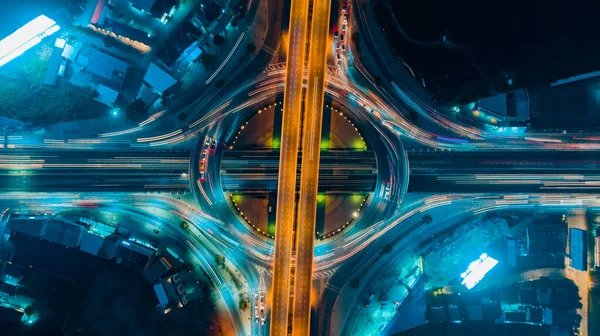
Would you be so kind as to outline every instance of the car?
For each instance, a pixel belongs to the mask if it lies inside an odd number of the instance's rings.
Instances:
[[[344,19],[343,22],[344,27],[347,23],[347,19]]]
[[[345,13],[346,13],[347,7],[347,5],[343,5],[342,8],[342,12]]]
[[[200,178],[201,180],[205,180],[205,173],[206,172],[202,171],[200,173]]]
[[[260,303],[263,303],[264,301],[264,295],[261,295],[260,298]]]
[[[258,294],[254,294],[254,299],[257,300],[258,298]]]
[[[343,43],[341,46],[341,50],[344,51],[345,51],[345,46]]]
[[[206,153],[206,151],[202,153],[201,158],[204,159],[206,158],[207,151]]]
[[[391,183],[389,181],[386,185],[386,186],[385,190],[388,191],[389,191],[391,187]]]
[[[254,321],[255,319],[255,323],[259,323],[259,318],[257,317],[255,317]]]
[[[334,34],[334,38],[337,39],[339,35],[337,31],[335,31]]]
[[[265,325],[265,323],[266,319],[264,318],[262,318],[261,323],[261,325]]]
[[[342,31],[345,32],[346,30],[346,25],[345,23],[342,27]]]
[[[336,50],[339,50],[340,49],[340,45],[338,43],[336,46]]]
[[[370,301],[366,301],[364,304],[365,307],[368,307],[370,303]]]
[[[254,310],[255,314],[255,318],[257,318],[258,320],[259,316],[258,308],[256,305]]]
[[[343,43],[344,40],[344,34],[341,34],[340,39]]]
[[[337,59],[340,60],[341,60],[341,54],[339,53],[337,53]]]
[[[341,60],[338,60],[337,65],[340,66],[341,66]]]
[[[344,13],[344,20],[346,21],[348,18],[348,14],[346,13]]]

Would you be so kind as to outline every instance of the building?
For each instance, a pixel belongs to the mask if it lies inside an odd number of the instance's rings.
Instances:
[[[170,17],[172,17],[176,10],[180,0],[129,0],[132,7],[142,12],[149,13],[160,20],[161,22],[166,23]]]
[[[169,260],[168,256],[162,256],[157,260],[149,267],[144,271],[144,278],[150,283],[154,283],[162,278],[167,274],[173,269],[173,260]]]
[[[41,238],[48,241],[59,244],[66,247],[71,248],[75,248],[79,247],[81,235],[85,228],[81,225],[77,223],[69,221],[63,220],[52,219],[47,222],[47,228],[45,233]]]
[[[116,235],[110,235],[105,238],[103,242],[100,250],[98,255],[109,260],[117,257],[122,240],[122,238]]]
[[[156,250],[152,248],[138,243],[134,241],[127,240],[123,240],[119,246],[119,248],[116,259],[116,262],[132,268],[139,271],[144,271],[148,266],[150,261],[155,254]]]
[[[94,11],[90,22],[92,24],[97,24],[102,21],[101,20],[104,15],[104,17],[106,16],[106,12],[109,8],[105,7],[106,4],[106,0],[98,0]]]
[[[530,115],[530,102],[529,95],[526,89],[517,90],[481,99],[475,105],[475,109],[485,113],[495,118],[500,126],[523,126],[529,121]]]
[[[39,238],[45,234],[47,226],[47,221],[50,217],[20,216],[15,217],[11,216],[7,224],[7,229],[12,233],[16,232]]]
[[[138,94],[137,98],[143,100],[147,105],[151,106],[160,98],[165,91],[177,83],[177,81],[166,72],[155,64],[151,63],[144,77],[143,83]]]
[[[540,308],[531,307],[527,307],[527,321],[530,323],[541,325],[543,321],[543,310]]]
[[[131,0],[129,1],[131,5],[131,6],[139,10],[140,11],[146,12],[150,12],[150,10],[154,4],[156,0]]]
[[[483,309],[482,305],[467,305],[466,308],[466,319],[470,321],[479,321],[483,320]]]
[[[158,50],[157,54],[160,60],[168,67],[172,67],[186,49],[190,47],[195,41],[201,38],[202,34],[202,30],[196,27],[188,20],[186,20],[179,25],[176,32],[174,32],[169,40]]]
[[[529,254],[564,254],[566,250],[567,226],[563,223],[558,224],[540,225],[530,225],[526,227],[527,235],[527,249]]]
[[[119,90],[122,86],[126,74],[129,68],[129,64],[117,58],[104,53],[94,48],[88,46],[80,51],[76,61],[80,65],[86,73],[91,75],[100,81],[100,83],[108,87]]]
[[[4,263],[4,267],[0,264],[0,281],[0,291],[6,295],[13,296],[17,294],[19,283],[23,276],[23,270],[22,266],[14,264],[11,261]]]
[[[575,269],[583,271],[587,271],[587,231],[582,230],[575,228],[571,228],[569,232],[569,245],[571,265]]]
[[[44,78],[44,84],[49,85],[56,85],[57,78],[60,74],[61,62],[62,58],[61,56],[63,52],[66,43],[65,39],[57,38],[54,45],[46,71]],[[64,68],[62,72],[64,75]]]
[[[178,274],[172,276],[165,279],[154,285],[154,289],[158,299],[160,307],[166,310],[171,303],[176,307],[180,307],[186,304],[187,301],[184,302],[185,292],[185,287]]]
[[[116,101],[119,95],[119,92],[99,83],[95,91],[99,94],[93,99],[101,103],[110,107],[112,107]]]
[[[88,231],[84,231],[81,235],[80,248],[81,251],[98,256],[102,248],[104,241],[104,237],[100,235],[93,232]]]
[[[505,322],[518,323],[522,323],[527,322],[527,315],[526,311],[505,311],[504,314],[504,320]]]

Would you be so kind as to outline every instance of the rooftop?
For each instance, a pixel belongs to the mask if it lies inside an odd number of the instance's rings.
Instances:
[[[559,253],[564,253],[566,248],[567,226],[563,223],[559,224],[537,225],[531,225],[527,226],[527,245],[530,254]]]
[[[153,88],[160,93],[162,93],[166,90],[174,85],[177,81],[166,72],[159,67],[155,64],[151,63],[144,77],[144,81],[150,85]]]
[[[83,48],[77,58],[77,62],[85,67],[86,72],[110,81],[116,84],[120,87],[122,83],[129,66],[129,64],[115,57],[111,56],[91,47]]]
[[[130,0],[131,5],[136,8],[144,11],[149,12],[156,0]]]

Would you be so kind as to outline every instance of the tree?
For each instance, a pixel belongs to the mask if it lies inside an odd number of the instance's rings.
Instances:
[[[215,258],[215,263],[219,266],[223,268],[225,267],[225,257],[221,255],[216,255]]]
[[[223,45],[225,41],[224,37],[220,35],[214,35],[213,39],[213,43],[216,45]]]
[[[219,80],[215,82],[215,87],[218,88],[222,88],[224,86],[224,82],[223,80]]]
[[[214,55],[213,55],[209,53],[203,53],[200,58],[201,63],[205,66],[207,67],[211,66],[214,62]]]
[[[247,49],[246,49],[248,54],[253,53],[256,49],[257,47],[253,44],[252,43],[247,45]]]
[[[181,222],[181,227],[182,229],[187,231],[188,229],[189,231],[190,226],[188,222],[184,221]]]
[[[243,311],[247,310],[248,304],[247,300],[243,299],[244,300],[240,300],[239,305],[239,309]]]
[[[144,116],[147,112],[148,109],[146,105],[142,100],[138,99],[136,99],[130,104],[126,107],[126,114],[127,118],[131,120],[135,120],[140,118]]]

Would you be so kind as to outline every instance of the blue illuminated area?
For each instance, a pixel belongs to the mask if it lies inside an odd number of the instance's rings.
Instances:
[[[51,35],[59,30],[61,28],[53,20],[43,15],[40,15],[17,30],[5,38],[0,43],[0,67],[19,56],[29,49],[36,45],[46,37]]]
[[[473,288],[484,278],[486,274],[498,264],[498,261],[490,257],[484,252],[479,258],[471,263],[466,271],[461,274],[462,281],[461,284],[465,286],[469,290]]]

